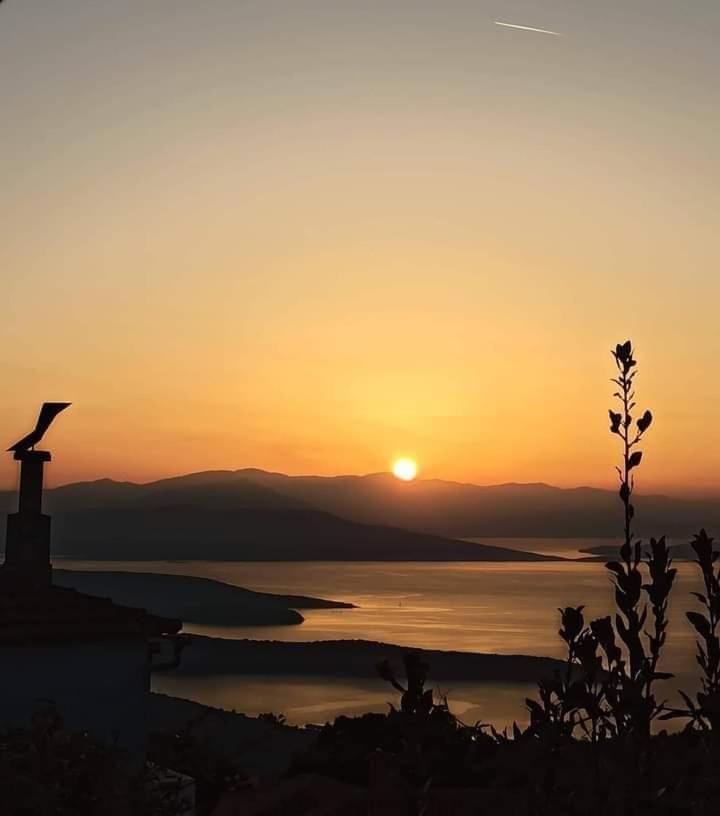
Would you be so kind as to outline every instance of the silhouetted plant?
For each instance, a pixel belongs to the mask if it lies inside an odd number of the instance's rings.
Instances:
[[[634,546],[634,536],[632,530],[632,523],[635,513],[631,500],[634,489],[634,476],[632,472],[642,461],[643,453],[636,449],[653,420],[652,413],[648,410],[636,421],[634,430],[632,412],[636,406],[635,399],[634,381],[637,375],[637,366],[631,341],[627,340],[624,344],[618,344],[612,352],[618,371],[618,376],[611,380],[620,388],[613,395],[621,404],[621,412],[609,411],[611,433],[618,435],[623,442],[623,459],[621,467],[616,468],[620,479],[620,498],[623,503],[625,520],[624,527],[625,539],[620,552],[621,557],[628,566],[633,564],[637,567],[640,560],[639,552]]]
[[[617,345],[613,353],[619,376],[613,379],[619,390],[613,394],[620,403],[620,412],[610,411],[610,431],[620,437],[622,444],[622,465],[617,469],[620,480],[619,496],[624,508],[624,540],[620,550],[620,560],[609,562],[606,567],[614,576],[616,606],[615,628],[627,651],[627,661],[613,648],[608,636],[608,622],[603,625],[612,656],[606,652],[608,663],[608,677],[604,692],[613,716],[614,732],[649,734],[651,720],[661,712],[662,705],[658,704],[653,693],[654,681],[672,676],[658,672],[658,663],[666,640],[668,599],[676,575],[665,538],[651,539],[646,565],[650,582],[642,583],[642,545],[632,532],[635,510],[632,500],[635,488],[634,470],[640,465],[643,455],[637,448],[654,419],[648,409],[634,421],[636,362],[631,341]],[[648,648],[646,652],[641,637],[647,621],[647,605],[642,602],[644,592],[650,603],[653,622],[652,633],[645,632]]]
[[[258,719],[271,725],[274,727],[280,728],[284,727],[288,724],[286,716],[282,713],[265,712],[258,715]]]
[[[622,464],[617,469],[620,481],[619,495],[624,511],[624,540],[620,550],[620,560],[608,562],[605,567],[613,574],[617,612],[615,618],[617,633],[625,646],[628,660],[624,661],[609,636],[607,621],[600,626],[611,652],[606,651],[608,676],[603,690],[613,716],[615,732],[649,734],[651,720],[660,713],[663,705],[657,703],[653,691],[654,681],[672,676],[657,671],[662,649],[666,641],[668,600],[677,571],[673,567],[665,538],[651,539],[646,565],[649,581],[643,584],[642,570],[642,543],[634,536],[633,525],[635,510],[632,500],[635,488],[635,470],[641,463],[643,455],[638,447],[654,418],[648,409],[638,419],[634,419],[637,366],[631,341],[627,340],[612,351],[619,375],[611,380],[619,387],[614,396],[620,404],[620,412],[610,411],[610,432],[620,437],[622,444]],[[641,638],[647,621],[647,606],[643,601],[643,591],[650,602],[653,623],[652,632],[646,632],[647,652]]]
[[[641,464],[643,454],[638,447],[654,418],[648,409],[635,421],[634,416],[637,366],[631,341],[627,341],[611,351],[619,374],[611,381],[619,388],[613,395],[620,404],[620,411],[609,410],[610,431],[622,441],[622,461],[617,470],[620,481],[619,496],[623,506],[623,539],[618,560],[605,564],[613,576],[617,612],[613,622],[609,616],[595,620],[586,628],[581,607],[560,609],[562,626],[559,633],[567,646],[566,674],[539,686],[540,703],[528,700],[532,729],[539,737],[552,733],[556,738],[571,736],[578,725],[593,742],[601,738],[632,733],[649,735],[651,721],[663,710],[653,694],[654,681],[672,676],[657,669],[667,634],[669,596],[676,575],[665,538],[651,539],[649,551],[644,562],[641,541],[635,537],[633,529],[635,510],[632,499],[635,488],[634,470]],[[643,598],[649,599],[653,625],[650,632],[645,631],[649,611]],[[643,584],[643,567],[647,570],[648,580]],[[617,644],[616,633],[625,649]],[[643,633],[647,641],[647,651],[643,642]]]
[[[428,673],[428,666],[417,653],[408,653],[403,656],[403,661],[406,677],[406,687],[402,686],[396,677],[388,660],[379,663],[377,669],[380,676],[389,683],[401,694],[401,711],[410,714],[430,714],[434,707],[432,690],[425,690]]]
[[[597,708],[596,701],[592,699],[593,688],[597,675],[596,641],[585,625],[582,606],[559,609],[561,616],[561,627],[558,633],[567,646],[565,671],[556,671],[552,677],[540,680],[538,684],[539,702],[528,698],[526,702],[530,715],[530,731],[543,740],[558,743],[570,738],[577,726],[586,726],[586,719],[592,720]],[[578,665],[582,667],[582,672],[577,671]],[[517,735],[517,726],[513,729]]]
[[[720,639],[717,628],[720,624],[720,566],[716,572],[715,563],[720,556],[720,551],[713,549],[713,539],[702,529],[691,542],[704,583],[704,593],[692,593],[702,604],[705,614],[693,611],[686,613],[688,619],[702,640],[697,640],[697,652],[696,659],[702,670],[701,689],[696,695],[695,703],[686,692],[679,692],[687,706],[687,709],[674,709],[663,716],[663,720],[681,717],[690,719],[689,727],[712,731],[716,736],[720,734]]]
[[[651,719],[657,714],[657,706],[652,691],[653,682],[659,678],[656,670],[667,629],[667,600],[676,572],[672,568],[665,539],[652,540],[647,564],[651,583],[643,584],[641,569],[643,547],[632,531],[635,510],[632,500],[635,487],[634,471],[641,463],[644,454],[636,448],[653,421],[652,413],[648,410],[635,422],[632,412],[635,408],[635,381],[637,370],[632,342],[617,345],[612,353],[618,370],[618,376],[612,380],[619,388],[613,395],[620,403],[620,412],[609,411],[611,433],[618,435],[622,443],[622,464],[617,469],[620,481],[619,495],[624,511],[624,540],[620,550],[620,560],[609,562],[606,566],[614,575],[616,605],[619,609],[614,621],[617,631],[627,650],[628,667],[619,660],[613,665],[608,699],[613,710],[618,731],[638,730],[647,733]],[[648,635],[649,654],[645,651],[641,637],[647,618],[647,606],[642,604],[642,590],[650,597],[655,631]]]
[[[642,585],[650,600],[654,627],[653,633],[647,633],[649,648],[649,663],[646,670],[646,690],[649,697],[653,681],[659,679],[669,679],[672,675],[665,673],[659,673],[657,669],[662,651],[667,639],[669,597],[678,571],[673,567],[665,537],[658,539],[651,538],[647,564],[650,579],[650,583]]]

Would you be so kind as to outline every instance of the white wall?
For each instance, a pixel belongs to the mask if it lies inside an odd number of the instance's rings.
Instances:
[[[150,683],[147,643],[143,640],[102,641],[18,646],[0,645],[0,727],[28,725],[33,712],[45,703],[54,702],[66,725],[70,730],[86,730],[107,743],[115,743],[130,751],[137,760],[144,755],[146,738],[146,715]]]

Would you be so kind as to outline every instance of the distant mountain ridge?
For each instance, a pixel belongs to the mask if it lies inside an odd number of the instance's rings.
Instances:
[[[552,560],[549,556],[462,541],[385,524],[358,523],[314,506],[301,497],[283,493],[255,478],[248,478],[245,473],[214,471],[173,478],[144,485],[106,480],[73,484],[47,491],[45,502],[53,517],[53,552],[55,556],[108,560],[226,560],[245,561],[342,560],[503,561]],[[0,494],[0,509],[12,510],[15,499],[12,493]]]
[[[432,479],[401,482],[389,474],[328,477],[292,476],[248,469],[235,473],[291,497],[356,521],[371,523],[382,522],[429,533],[460,538],[489,537],[617,537],[620,523],[620,506],[616,491],[588,487],[560,488],[542,483],[513,483],[485,486]],[[717,498],[687,499],[658,495],[636,494],[636,531],[642,535],[688,536],[702,526],[712,530],[720,528],[720,502]]]
[[[562,489],[541,483],[483,486],[438,480],[401,481],[386,473],[359,476],[293,476],[250,468],[233,471],[207,471],[141,484],[103,480],[70,484],[46,492],[46,506],[54,516],[54,541],[62,554],[104,558],[215,558],[262,560],[346,559],[351,560],[496,560],[524,558],[528,555],[456,540],[486,537],[564,537],[601,538],[617,536],[620,524],[620,507],[615,491],[584,487]],[[702,526],[720,530],[720,503],[714,499],[689,499],[637,495],[637,532],[644,536],[665,534],[683,539]],[[14,509],[14,493],[0,493],[0,512]]]

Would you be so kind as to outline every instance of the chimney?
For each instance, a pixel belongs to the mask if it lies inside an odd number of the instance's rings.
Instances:
[[[15,452],[14,458],[20,462],[20,480],[18,512],[8,515],[5,562],[3,566],[3,580],[11,582],[9,589],[27,590],[49,587],[51,582],[50,541],[51,517],[42,513],[42,500],[44,464],[52,459],[48,451],[22,450]]]
[[[42,513],[42,502],[44,465],[51,460],[51,454],[46,451],[35,450],[35,445],[40,442],[55,417],[68,407],[71,403],[45,402],[42,407],[34,430],[16,443],[9,450],[13,452],[15,460],[20,462],[19,512],[8,515],[5,561],[0,571],[0,577],[4,590],[22,592],[50,587],[52,570],[50,560],[50,517]]]

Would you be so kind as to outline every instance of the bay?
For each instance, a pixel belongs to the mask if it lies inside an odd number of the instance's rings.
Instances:
[[[563,644],[558,635],[559,607],[585,605],[586,620],[614,612],[612,583],[602,564],[590,562],[495,563],[481,562],[154,562],[56,561],[56,565],[76,569],[110,569],[202,576],[264,592],[309,595],[353,602],[357,609],[302,610],[306,621],[298,626],[257,627],[185,626],[185,631],[217,637],[299,641],[363,639],[431,649],[563,657]],[[293,723],[322,722],[335,716],[385,710],[397,695],[382,681],[312,677],[210,676],[195,678],[158,674],[153,676],[154,689],[211,705],[254,714],[270,711],[282,713]],[[685,617],[685,611],[697,607],[689,592],[700,590],[697,570],[694,564],[680,563],[670,609],[671,624],[662,669],[677,674],[660,689],[672,700],[678,688],[693,690],[697,684],[694,633]],[[523,699],[535,690],[523,684],[460,684],[437,690],[448,695],[451,709],[466,721],[492,722],[500,727],[527,718]],[[575,553],[589,542],[563,539],[513,542],[517,548],[556,553]],[[506,547],[508,541],[492,541]]]

